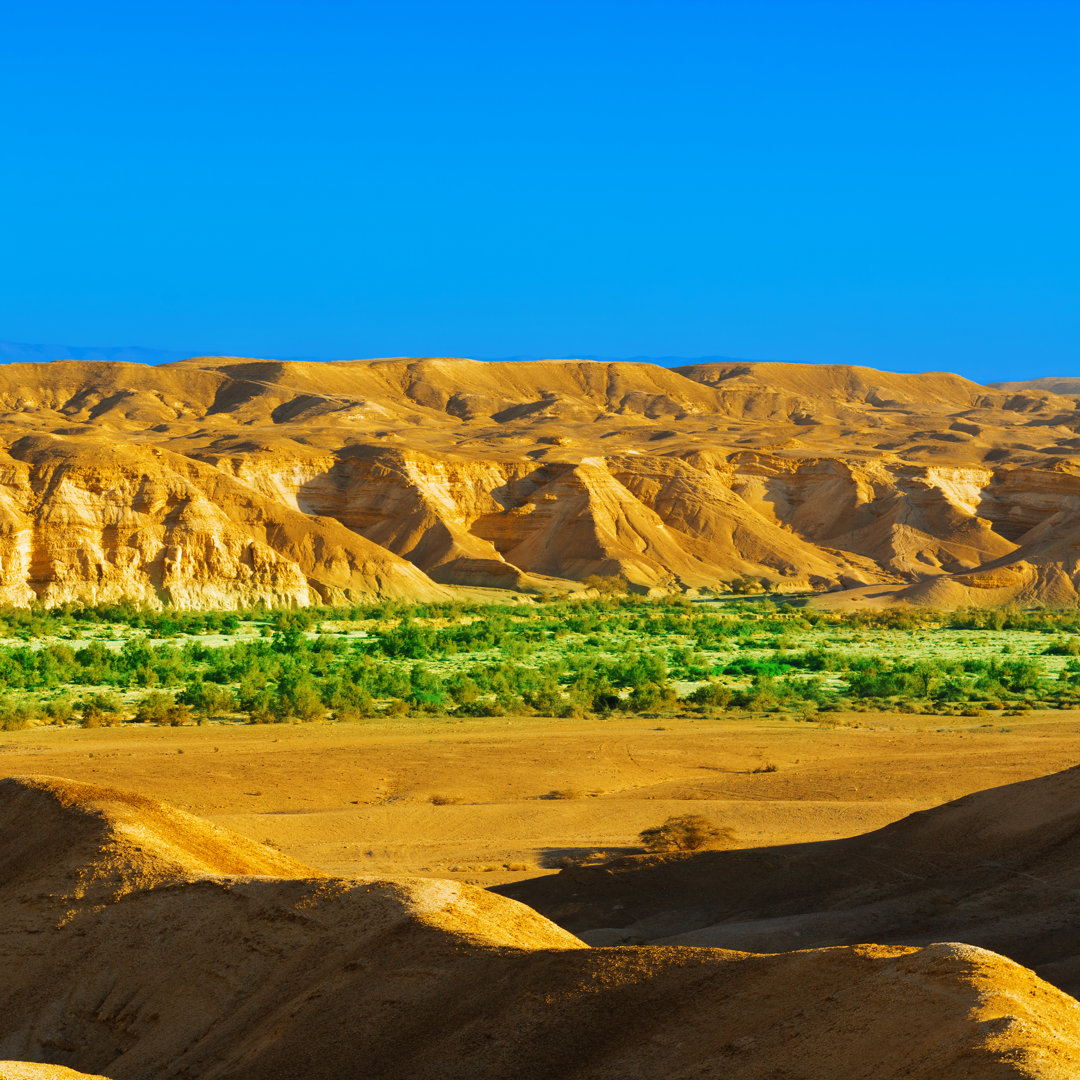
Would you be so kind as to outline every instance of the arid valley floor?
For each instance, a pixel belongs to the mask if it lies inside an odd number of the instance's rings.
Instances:
[[[69,1065],[108,1076],[651,1077],[1072,1077],[1080,1066],[1080,1006],[1026,970],[972,946],[1008,943],[1024,962],[1075,993],[1080,966],[1074,934],[1078,779],[1066,771],[1050,779],[1067,787],[1025,796],[1022,782],[1075,764],[1080,713],[1056,710],[994,720],[863,713],[831,717],[827,726],[782,718],[760,721],[689,718],[375,720],[359,724],[29,729],[0,737],[0,774],[69,779],[0,781],[0,890],[5,954],[16,959],[0,995],[6,1021],[0,1056]],[[566,856],[634,851],[639,830],[688,810],[734,826],[737,849],[675,859],[635,856],[607,867],[554,870]],[[773,894],[741,897],[762,915],[778,905],[788,911],[763,932],[728,918],[729,938],[701,910],[756,886]],[[943,827],[901,821],[899,838],[860,835],[987,787],[990,803]],[[520,896],[598,945],[635,944],[594,950],[527,909],[456,878]],[[4,1080],[63,1078],[54,1066],[0,1065]],[[962,936],[934,932],[968,901],[982,904]],[[792,916],[808,887],[806,860],[814,889],[809,923]],[[876,912],[869,922],[850,897],[852,883]],[[986,910],[973,880],[1002,895]],[[1029,892],[1006,896],[1001,876]],[[1065,843],[1064,863],[1044,865]]]
[[[44,774],[128,790],[160,799],[336,875],[426,875],[489,885],[553,872],[560,858],[577,853],[637,849],[637,833],[674,813],[700,812],[732,825],[743,847],[810,842],[863,833],[962,795],[1068,768],[1077,762],[1080,714],[1055,711],[993,721],[892,714],[840,717],[836,728],[780,719],[769,722],[628,718],[601,720],[486,718],[468,721],[381,720],[352,725],[214,726],[198,728],[40,729],[0,734],[0,771],[3,775]],[[771,762],[776,772],[753,772]]]

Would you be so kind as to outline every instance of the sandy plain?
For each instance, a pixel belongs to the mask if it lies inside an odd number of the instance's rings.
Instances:
[[[1074,976],[1075,812],[1080,776],[1074,765],[1080,713],[1057,711],[973,718],[863,713],[837,716],[835,726],[779,718],[479,719],[465,722],[384,720],[358,725],[35,728],[0,737],[0,908],[4,913],[3,949],[17,959],[0,982],[0,1078],[57,1077],[56,1065],[119,1080],[195,1076],[207,1080],[360,1076],[390,1080],[662,1080],[838,1080],[1072,1079],[1080,1073],[1080,1007],[1062,983]],[[859,914],[857,942],[797,943],[787,952],[643,943],[595,949],[544,915],[550,906],[603,915],[592,927],[621,927],[657,899],[685,904],[765,882],[782,904],[799,901],[800,866],[825,890],[817,910]],[[623,859],[625,873],[587,868],[552,877],[556,862],[568,854],[632,847],[639,829],[687,811],[733,826],[746,850],[713,852],[670,863]],[[1005,869],[1014,935],[987,952],[984,915],[996,913],[1001,871],[991,875],[972,922],[957,905],[972,885],[954,872],[908,897],[926,847],[979,875],[1006,857],[1025,865]],[[864,943],[891,939],[843,889],[858,878],[900,877],[898,918],[958,912],[962,924],[910,942]],[[895,855],[878,850],[882,835],[848,840],[830,868],[830,843],[810,843],[808,855],[761,845],[849,837],[972,791],[1047,775],[1026,792],[1008,786],[900,822]],[[787,853],[793,874],[746,873]],[[534,908],[500,894],[532,896]]]
[[[458,879],[487,886],[554,873],[563,859],[599,850],[615,853],[634,849],[638,831],[681,813],[702,814],[735,830],[740,848],[850,837],[969,793],[1070,768],[1080,757],[1080,712],[1032,712],[1022,716],[947,717],[910,714],[840,714],[834,727],[788,719],[635,718],[571,720],[530,717],[428,722],[388,719],[356,724],[285,726],[222,724],[185,728],[40,728],[0,734],[0,776],[37,774],[107,785],[159,798],[334,875],[415,875]]]

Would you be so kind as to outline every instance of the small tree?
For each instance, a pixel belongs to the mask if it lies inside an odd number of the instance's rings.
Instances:
[[[732,829],[716,825],[703,816],[690,814],[669,817],[663,824],[643,831],[639,834],[642,845],[650,852],[695,851],[707,848],[714,848],[735,841],[735,834]]]
[[[117,694],[109,692],[100,692],[91,695],[80,702],[81,724],[84,728],[95,728],[103,726],[118,726],[122,720],[122,702]]]
[[[628,581],[619,575],[597,575],[593,574],[585,578],[583,584],[586,588],[595,590],[602,597],[610,597],[627,595]]]
[[[134,717],[135,722],[156,724],[166,726],[183,726],[191,721],[191,709],[187,704],[177,703],[169,694],[153,691],[142,697],[138,703]]]

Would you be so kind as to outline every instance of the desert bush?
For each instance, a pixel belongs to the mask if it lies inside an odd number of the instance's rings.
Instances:
[[[191,722],[191,709],[189,705],[177,702],[170,694],[158,691],[154,691],[142,696],[137,705],[133,720],[140,723],[151,723],[164,726],[181,726]]]
[[[46,718],[53,723],[63,725],[72,719],[74,711],[70,698],[64,697],[51,700],[43,704],[43,711]]]
[[[634,688],[624,704],[631,711],[638,712],[653,709],[659,706],[672,703],[676,698],[675,690],[668,684],[646,683]]]
[[[626,594],[628,583],[625,578],[617,576],[591,575],[585,578],[583,584],[586,588],[594,590],[603,597],[622,596]]]
[[[429,628],[416,623],[410,618],[403,618],[397,627],[382,635],[380,643],[383,651],[388,657],[408,659],[424,659],[430,655],[435,635]]]
[[[231,690],[214,682],[206,682],[199,678],[190,682],[176,698],[177,702],[190,707],[201,722],[210,717],[234,712],[238,706]]]
[[[719,682],[714,680],[696,689],[686,696],[685,700],[692,703],[714,707],[723,708],[730,704],[732,697],[732,691],[726,686]]]
[[[732,703],[738,707],[754,710],[776,708],[783,698],[782,687],[772,676],[759,674],[754,676],[749,687],[732,695]]]
[[[270,704],[270,711],[275,719],[309,722],[325,717],[326,709],[313,678],[307,671],[300,669],[282,673],[279,679],[277,690]]]
[[[122,721],[122,701],[117,694],[109,692],[99,692],[86,697],[78,704],[81,717],[81,725],[85,728],[96,728],[104,726],[118,726]]]
[[[726,584],[730,592],[736,595],[746,595],[762,591],[762,585],[760,581],[756,579],[744,576],[736,578]]]
[[[1077,637],[1073,636],[1064,641],[1051,646],[1044,650],[1044,655],[1065,655],[1073,657],[1080,656],[1080,641]]]
[[[718,826],[703,816],[690,814],[670,817],[662,824],[642,831],[638,836],[642,844],[649,852],[693,851],[720,846],[734,841],[735,835],[732,829]]]
[[[20,730],[26,727],[39,716],[39,711],[34,704],[25,702],[15,702],[5,699],[0,700],[0,731],[9,731]]]

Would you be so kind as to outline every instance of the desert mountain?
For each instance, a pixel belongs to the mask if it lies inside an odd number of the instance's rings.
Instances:
[[[603,870],[583,868],[499,888],[595,943],[632,941],[706,945],[768,952],[869,941],[916,944],[956,938],[1007,954],[1073,995],[1080,991],[1080,773],[1080,768],[981,792],[911,816],[871,833],[842,840],[769,848],[709,852],[686,858],[631,857]]]
[[[1080,1069],[1080,1005],[1020,966],[993,953],[963,945],[939,944],[919,949],[867,946],[764,955],[685,947],[592,949],[521,904],[464,884],[427,879],[329,879],[161,804],[102,788],[42,777],[0,780],[0,910],[5,964],[0,1001],[0,1073],[16,1080],[76,1080],[57,1066],[120,1080],[145,1077],[389,1077],[455,1080],[648,1077],[755,1080],[791,1074],[810,1080],[902,1077],[930,1080],[1074,1077]]]
[[[53,344],[35,344],[0,341],[0,364],[23,363],[33,364],[69,360],[147,364],[161,364],[181,361],[191,353],[132,346],[110,347],[76,346]]]
[[[1073,376],[1052,376],[1032,380],[1013,382],[1002,382],[991,384],[996,388],[1012,391],[1023,391],[1028,390],[1047,391],[1062,395],[1080,395],[1080,378]]]
[[[0,599],[12,603],[131,599],[182,606],[330,603],[368,596],[438,597],[457,584],[539,589],[617,574],[639,587],[714,588],[749,575],[788,589],[844,590],[949,606],[1006,602],[1080,603],[1080,402],[1039,387],[991,388],[948,374],[901,375],[851,367],[709,362],[674,370],[647,364],[579,361],[495,362],[430,358],[318,363],[203,357],[161,366],[75,361],[0,366]]]

